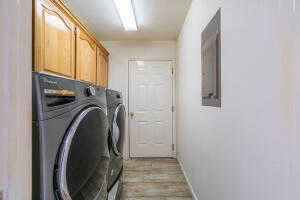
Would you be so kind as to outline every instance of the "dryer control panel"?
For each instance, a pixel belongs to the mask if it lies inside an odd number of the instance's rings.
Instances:
[[[63,79],[59,77],[57,77],[46,75],[42,75],[39,80],[40,84],[40,89],[44,108],[50,108],[64,105],[70,103],[75,102],[77,93],[76,89],[74,85],[74,81],[70,79]]]
[[[89,105],[87,104],[93,105],[106,106],[105,88],[100,87],[89,83],[57,76],[44,73],[37,72],[33,72],[33,88],[32,92],[33,110],[33,120],[42,119],[46,119],[68,112],[68,111],[84,104]]]

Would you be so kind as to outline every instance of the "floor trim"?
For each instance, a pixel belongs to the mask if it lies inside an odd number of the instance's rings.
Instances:
[[[189,178],[188,178],[182,162],[177,156],[177,159],[178,161],[184,176],[187,182],[189,188],[192,194],[192,196],[193,200],[198,200],[198,199],[190,182]]]

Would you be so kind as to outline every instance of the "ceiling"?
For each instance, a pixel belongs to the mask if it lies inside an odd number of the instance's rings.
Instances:
[[[136,17],[139,30],[135,32],[128,32],[124,30],[120,19],[114,4],[113,0],[64,0],[65,3],[70,9],[95,36],[99,40],[105,41],[106,40],[176,40],[179,33],[189,7],[191,0],[133,0]]]

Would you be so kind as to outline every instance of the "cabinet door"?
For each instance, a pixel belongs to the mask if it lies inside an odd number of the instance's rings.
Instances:
[[[71,78],[75,78],[75,25],[69,20],[67,16],[63,13],[53,4],[47,0],[35,0],[35,19],[34,42],[34,70],[37,71],[52,73],[59,75],[64,76]]]
[[[81,29],[77,28],[76,35],[76,79],[79,80],[88,82],[96,84],[96,74],[97,70],[96,57],[97,57],[96,50],[96,46],[95,44]]]
[[[108,87],[108,60],[107,56],[103,54],[101,50],[98,47],[97,49],[97,85],[100,85],[104,87]]]

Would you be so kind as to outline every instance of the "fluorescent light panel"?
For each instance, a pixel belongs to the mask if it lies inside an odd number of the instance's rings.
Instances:
[[[134,13],[132,2],[131,0],[114,0],[114,2],[119,13],[121,20],[126,31],[137,31],[137,25]]]

